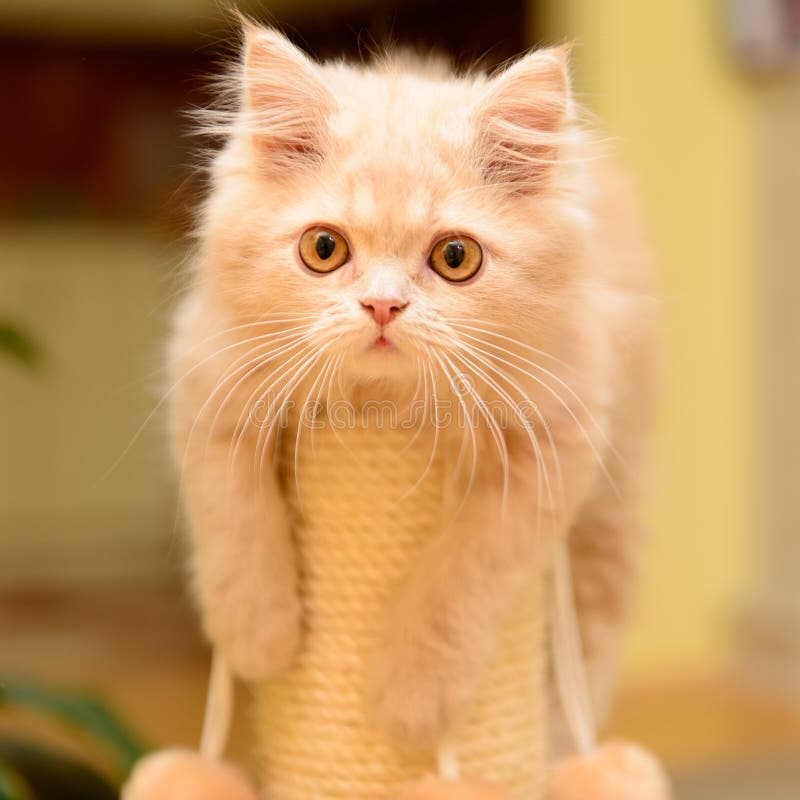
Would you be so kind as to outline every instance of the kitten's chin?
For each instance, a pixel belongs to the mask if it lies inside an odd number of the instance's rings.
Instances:
[[[353,379],[362,382],[378,382],[396,385],[403,385],[416,382],[418,371],[415,359],[392,343],[379,340],[354,353],[342,363],[342,372]]]

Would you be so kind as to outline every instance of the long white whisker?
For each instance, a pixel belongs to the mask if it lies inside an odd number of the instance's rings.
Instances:
[[[209,361],[236,347],[241,347],[249,343],[266,339],[270,334],[264,334],[230,344],[210,354],[195,364],[180,377],[172,385],[162,396],[135,432],[129,443],[102,476],[100,480],[105,480],[116,468],[127,455],[145,429],[179,385],[192,374]]]
[[[192,344],[184,351],[184,355],[195,351],[201,348],[206,344],[214,340],[243,330],[277,324],[284,325],[288,323],[301,322],[308,320],[319,320],[319,314],[313,314],[309,313],[301,316],[289,317],[281,317],[258,320],[222,329],[215,332]],[[170,369],[169,365],[165,364],[136,379],[125,384],[117,391],[121,391],[129,387],[151,379]],[[274,333],[279,334],[291,329],[282,328]],[[272,334],[264,334],[268,336]]]
[[[330,406],[330,393],[333,376],[338,364],[342,357],[342,353],[337,354],[330,354],[327,359],[324,368],[325,371],[324,378],[320,387],[320,397],[324,396],[324,402],[323,406],[326,426],[330,426],[330,420],[328,414],[328,410]],[[315,426],[311,427],[310,442],[313,459],[316,459],[315,441],[314,436]]]
[[[205,413],[206,408],[216,395],[241,371],[247,371],[236,382],[218,407],[211,425],[208,430],[205,442],[204,454],[206,453],[222,410],[240,384],[248,377],[264,367],[266,353],[260,353],[254,357],[249,358],[241,365],[233,370],[229,369],[221,376],[195,416],[184,446],[183,459],[184,464],[189,457],[196,430]],[[286,345],[275,352],[268,352],[269,357],[274,357],[290,348],[298,346],[301,342],[293,342],[292,344]],[[257,351],[266,346],[273,346],[262,343],[250,348],[246,355],[251,356]],[[183,471],[181,471],[179,480],[178,497],[182,495],[183,481]],[[303,339],[310,338],[311,334]]]
[[[280,438],[283,431],[282,426],[290,424],[291,407],[289,404],[293,402],[292,392],[298,387],[305,376],[307,367],[311,365],[318,356],[318,346],[312,342],[299,353],[292,356],[291,361],[283,364],[279,378],[271,383],[268,391],[288,377],[285,383],[277,389],[275,396],[270,399],[269,410],[266,417],[269,421],[269,427],[261,424],[256,441],[253,469],[260,483],[263,478],[264,459],[271,440],[273,449],[273,464],[278,456]]]
[[[515,358],[535,368],[554,380],[570,394],[598,432],[611,453],[624,465],[626,463],[624,458],[611,441],[606,432],[588,408],[583,400],[565,380],[540,364],[497,344],[462,332],[462,337],[473,340],[484,346],[488,346]],[[574,373],[575,369],[551,354],[525,344],[511,337],[495,332],[473,326],[468,326],[453,324],[457,328],[466,328],[485,333],[508,341],[540,355],[550,358]]]
[[[210,426],[207,441],[212,438],[221,412],[241,385],[253,374],[266,367],[268,363],[278,356],[283,354],[312,339],[317,335],[314,331],[303,335],[295,335],[289,343],[283,345],[275,350],[271,350],[261,354],[243,366],[254,365],[246,373],[242,375],[230,389],[226,396],[218,406],[214,417]],[[237,371],[242,370],[241,366]],[[273,346],[272,341],[269,346]],[[216,391],[210,397],[214,395]]]
[[[533,405],[536,415],[546,434],[552,452],[557,473],[559,497],[563,497],[563,476],[557,449],[549,426],[536,403],[527,394],[518,383],[511,378],[508,374],[501,370],[491,360],[479,355],[482,351],[461,341],[457,341],[458,346],[464,349],[473,357],[499,377],[509,384],[518,392],[522,399],[527,401]],[[535,434],[529,427],[523,415],[517,408],[519,418],[529,435],[534,437],[534,443],[538,445]],[[503,394],[509,403],[513,403],[512,399],[504,392]],[[552,493],[550,497],[552,502]],[[543,467],[544,462],[542,457]]]
[[[505,359],[495,354],[474,346],[475,350],[508,366],[523,374],[540,385],[553,396],[565,410],[576,425],[586,441],[601,470],[616,494],[621,495],[620,491],[603,458],[585,427],[569,404],[548,384],[540,378],[532,374],[523,367]],[[596,427],[600,430],[599,423],[595,423]]]
[[[541,448],[535,433],[527,422],[527,420],[521,419],[523,427],[531,443],[537,467],[536,481],[537,485],[537,498],[536,527],[538,531],[541,527],[541,510],[542,482],[544,482],[551,510],[554,506],[554,500],[548,472]],[[509,409],[513,412],[516,406],[512,398],[482,369],[473,363],[473,367],[487,383],[506,403]],[[474,359],[480,359],[478,355],[467,350]],[[526,394],[519,390],[524,399]],[[502,375],[497,370],[493,369],[497,374]],[[460,346],[465,349],[463,344]]]
[[[391,504],[387,510],[393,509],[406,498],[412,494],[424,481],[431,469],[434,463],[439,441],[439,433],[438,402],[435,386],[435,377],[430,362],[430,351],[428,347],[424,345],[427,356],[424,367],[430,373],[431,383],[431,390],[434,400],[434,433],[432,446],[430,455],[422,473],[410,488],[403,493],[398,499]],[[426,402],[426,413],[427,411],[427,400]]]
[[[487,328],[480,327],[473,324],[466,324],[456,319],[450,319],[447,323],[460,330],[467,330],[475,332],[487,334],[506,341],[531,352],[549,359],[572,372],[577,373],[576,368],[567,362],[548,352],[506,334]],[[490,324],[487,320],[483,324]]]
[[[479,395],[476,388],[472,386],[471,393],[476,407],[486,423],[500,454],[503,467],[503,492],[502,509],[504,516],[507,509],[507,501],[509,489],[509,455],[505,439],[498,427],[497,422],[489,413],[485,407],[486,403]],[[470,372],[477,376],[474,366],[456,353],[451,354],[464,364]]]
[[[263,429],[259,432],[257,446],[258,477],[261,482],[263,475],[263,463],[266,449],[274,428],[278,425],[283,414],[283,409],[291,397],[291,393],[298,387],[313,368],[316,362],[334,342],[330,341],[315,349],[296,369],[295,376],[281,390],[279,394],[283,394],[283,399],[279,413],[273,420],[268,433],[261,445]],[[278,432],[276,430],[276,445]],[[260,456],[258,453],[260,447]]]
[[[207,433],[204,449],[204,455],[212,438],[219,414],[237,387],[250,375],[264,366],[266,353],[260,352],[263,348],[273,348],[274,342],[262,342],[253,345],[230,365],[218,379],[212,390],[195,415],[184,445],[182,463],[186,463],[190,456],[196,432],[208,406],[216,395],[241,372],[246,371],[246,374],[239,378],[224,400],[218,407],[213,421]],[[173,529],[177,527],[181,499],[183,495],[184,477],[185,470],[181,469],[179,473]],[[289,345],[285,345],[277,351],[268,351],[270,358],[292,347],[297,346],[298,341]],[[234,369],[233,367],[243,358],[245,362]],[[230,462],[227,471],[230,480]],[[236,431],[236,427],[233,428],[232,437]]]
[[[418,367],[418,379],[413,398],[410,405],[416,403],[417,394],[420,387],[420,379],[424,377],[425,379],[424,387],[426,391],[425,404],[420,424],[409,440],[400,450],[401,454],[405,452],[412,447],[424,429],[427,415],[427,377],[422,368],[422,360],[418,359],[417,363]]]
[[[319,371],[312,383],[300,408],[300,413],[297,420],[297,429],[295,441],[294,460],[294,473],[298,502],[301,509],[303,508],[303,504],[300,483],[299,456],[301,441],[302,430],[305,424],[306,419],[307,407],[321,380],[323,380],[332,358],[332,355],[328,354],[325,364]],[[312,436],[315,419],[311,418],[308,423],[312,426]]]
[[[472,456],[469,477],[465,491],[454,513],[454,517],[458,516],[467,500],[473,487],[477,471],[477,444],[474,425],[464,400],[459,391],[455,390],[456,397],[465,416],[465,430],[454,474],[459,474],[461,468],[462,454],[467,436],[466,429],[469,429],[469,439],[472,445]],[[433,354],[437,359],[446,375],[453,381],[458,370],[445,353],[440,357],[435,350]],[[441,358],[446,360],[450,366],[452,373],[448,371]]]
[[[293,367],[295,363],[312,350],[314,345],[310,344],[299,343],[300,350],[290,355],[261,380],[242,406],[241,410],[234,429],[233,447],[229,455],[228,464],[228,474],[237,460],[239,451],[249,426],[251,415],[257,398],[263,400],[269,392],[273,384],[283,379]],[[256,443],[257,447],[261,432],[266,421],[266,419],[259,424],[260,428]],[[276,375],[280,376],[273,380]]]
[[[253,399],[263,391],[265,385],[269,385],[273,376],[285,369],[287,365],[296,354],[292,354],[287,359],[276,366],[262,379],[243,404],[233,429],[232,436],[244,430],[242,417],[250,414]],[[290,342],[273,351],[269,351],[260,363],[250,371],[253,372],[267,368],[276,357],[289,353],[304,345],[315,336],[313,332],[301,336],[297,336]],[[217,423],[217,417],[233,393],[232,389],[218,408],[210,430],[209,435]],[[229,467],[234,462],[229,459]],[[236,384],[243,382],[243,377]]]

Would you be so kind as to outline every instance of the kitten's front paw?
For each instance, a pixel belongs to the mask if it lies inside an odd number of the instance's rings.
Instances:
[[[204,615],[205,625],[208,636],[221,651],[232,671],[243,679],[253,681],[262,680],[286,669],[294,659],[300,643],[301,633],[301,608],[296,593],[288,592],[279,598],[270,592],[247,591],[240,585],[228,591],[213,611],[209,610]]]
[[[441,658],[440,654],[412,647],[408,641],[405,646],[384,648],[374,657],[368,677],[370,710],[376,720],[397,742],[414,749],[433,749],[447,731],[459,722],[465,712],[473,693],[473,686],[468,674],[468,666]]]

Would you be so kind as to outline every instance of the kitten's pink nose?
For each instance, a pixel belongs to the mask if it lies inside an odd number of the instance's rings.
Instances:
[[[375,321],[382,326],[386,325],[398,314],[406,307],[408,303],[394,298],[365,298],[360,301],[363,308],[372,315]]]

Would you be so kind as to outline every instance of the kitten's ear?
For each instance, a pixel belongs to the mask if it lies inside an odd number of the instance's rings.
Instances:
[[[334,105],[334,98],[322,80],[319,67],[282,35],[273,29],[262,28],[243,18],[244,47],[243,70],[243,119],[265,168],[271,169],[302,166],[319,161],[324,153],[327,117]]]
[[[486,92],[478,104],[476,118],[479,151],[487,181],[508,183],[519,191],[534,191],[546,181],[565,137],[565,130],[572,116],[572,105],[568,67],[570,45],[561,46],[531,52],[489,80]]]

